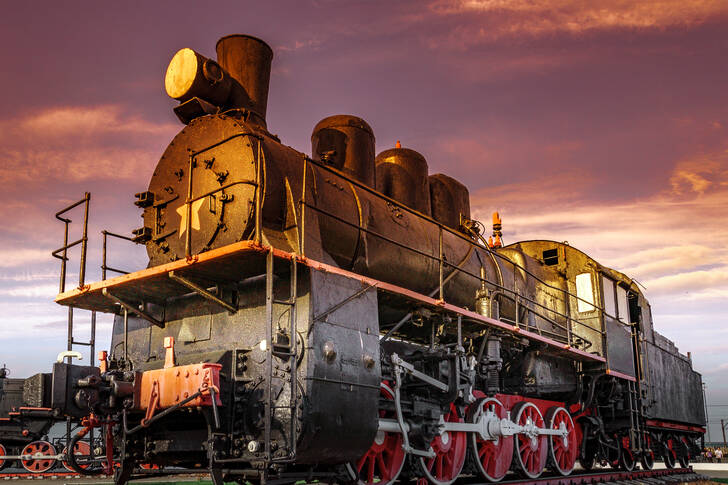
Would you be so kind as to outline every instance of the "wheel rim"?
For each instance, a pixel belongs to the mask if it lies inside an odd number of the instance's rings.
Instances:
[[[549,456],[551,465],[553,469],[562,475],[568,475],[573,471],[579,451],[579,447],[577,442],[575,426],[571,417],[567,410],[561,407],[553,407],[547,413],[546,422],[548,428],[557,430],[564,429],[567,433],[565,437],[559,436],[549,436]]]
[[[665,449],[664,459],[664,463],[667,468],[673,468],[675,464],[676,457],[676,453],[674,447],[674,442],[672,437],[668,437],[665,441],[664,445]]]
[[[652,439],[648,434],[645,438],[645,451],[642,456],[641,461],[642,466],[646,470],[650,470],[654,467],[654,463],[655,459],[654,452],[652,448]]]
[[[370,448],[356,463],[348,463],[346,466],[352,478],[358,480],[359,485],[385,485],[395,481],[398,477],[403,467],[406,455],[402,447],[403,441],[403,434],[378,431]],[[386,384],[382,382],[380,395],[389,400],[394,400],[394,393]],[[384,418],[393,413],[380,410],[379,417]]]
[[[23,455],[35,455],[52,456],[56,454],[55,447],[50,443],[46,441],[35,441],[24,447],[21,453]],[[54,464],[55,460],[50,459],[36,458],[38,459],[22,460],[22,466],[31,473],[41,473],[50,469]]]
[[[512,462],[514,441],[512,436],[505,437],[501,436],[497,441],[483,440],[478,433],[471,433],[470,439],[471,455],[478,471],[487,480],[493,482],[500,481],[507,473]],[[501,419],[507,417],[507,411],[501,402],[493,398],[480,400],[472,405],[468,422],[478,422],[483,413],[491,413]]]
[[[617,469],[620,467],[620,463],[622,452],[622,448],[621,443],[619,439],[615,434],[612,437],[614,441],[614,448],[607,446],[606,444],[602,445],[602,454],[606,459],[607,464],[613,469]]]
[[[90,461],[90,452],[91,450],[89,444],[83,441],[79,441],[74,445],[73,452],[76,458],[76,462],[79,467],[84,470],[89,468],[91,464]],[[72,468],[71,468],[69,463],[64,460],[63,465],[66,469],[72,472],[77,472]],[[67,446],[63,450],[63,455],[67,455]]]
[[[435,437],[430,444],[436,456],[430,458],[419,458],[420,469],[429,481],[436,485],[448,485],[456,480],[463,468],[467,451],[467,437],[465,432],[453,432],[449,431]],[[459,417],[454,405],[451,404],[450,412],[444,416],[444,422],[463,422],[463,418]]]
[[[631,449],[631,444],[630,439],[628,435],[625,435],[618,439],[621,450],[620,457],[619,461],[621,468],[627,471],[632,471],[635,465],[635,461],[633,453]]]
[[[514,456],[518,471],[530,478],[536,478],[541,475],[546,464],[548,449],[547,439],[545,435],[540,435],[531,437],[524,433],[519,433],[515,442],[514,452]],[[516,417],[515,422],[520,425],[524,426],[531,423],[540,428],[544,428],[544,421],[540,412],[536,406],[529,402],[522,402],[513,410],[516,410]]]

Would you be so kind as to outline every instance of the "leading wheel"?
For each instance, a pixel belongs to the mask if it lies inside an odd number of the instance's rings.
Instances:
[[[670,469],[674,468],[677,457],[677,453],[675,440],[673,436],[668,436],[663,438],[662,446],[663,450],[663,455],[664,463],[666,468]]]
[[[549,466],[558,473],[565,476],[570,474],[573,471],[579,451],[574,424],[570,414],[562,407],[552,407],[547,412],[545,419],[547,428],[556,430],[560,430],[566,435],[562,436],[549,435],[548,439],[549,461]]]
[[[42,473],[48,471],[55,463],[55,459],[51,458],[43,458],[43,457],[56,455],[56,449],[49,441],[34,441],[24,447],[20,455],[31,455],[33,458],[29,460],[22,460],[22,467],[32,473]]]
[[[73,448],[73,452],[76,463],[80,468],[86,470],[91,466],[90,447],[88,443],[83,441],[78,441]],[[76,472],[65,459],[62,464],[66,469],[72,472]],[[66,456],[68,451],[67,446],[63,450],[63,455]]]
[[[386,485],[396,481],[404,465],[406,455],[402,447],[403,437],[401,433],[386,432],[379,430],[375,436],[374,441],[368,451],[355,463],[347,463],[346,468],[351,478],[357,481],[359,485]],[[380,387],[380,395],[387,400],[394,400],[394,392],[383,382]],[[379,410],[379,418],[393,418],[395,413]]]
[[[644,470],[651,470],[654,466],[655,458],[655,454],[653,448],[653,441],[651,435],[647,433],[644,439],[644,450],[641,456],[640,462]]]
[[[431,458],[421,458],[417,460],[419,471],[434,485],[448,485],[455,481],[463,469],[467,452],[467,438],[465,432],[444,431],[433,439],[430,445],[436,455]],[[444,422],[464,422],[458,415],[456,408],[451,403],[450,412],[444,416]]]
[[[491,482],[497,482],[504,478],[508,471],[512,462],[514,441],[513,436],[502,436],[494,440],[483,440],[479,433],[471,433],[469,441],[470,445],[470,455],[475,467],[482,477]],[[501,402],[493,398],[479,400],[472,404],[468,411],[468,422],[476,423],[483,419],[504,419],[509,414]]]
[[[535,428],[544,428],[544,420],[538,408],[532,403],[523,401],[515,405],[510,415],[514,416],[513,421],[532,430],[517,434],[514,450],[514,466],[517,472],[528,478],[534,479],[541,475],[547,463],[548,449],[548,443],[546,435],[536,435]]]

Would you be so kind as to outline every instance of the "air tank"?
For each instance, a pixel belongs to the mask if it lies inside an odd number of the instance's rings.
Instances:
[[[273,52],[269,45],[259,39],[251,36],[240,34],[236,34],[223,37],[217,42],[216,49],[219,64],[237,82],[231,93],[231,104],[236,107],[246,109],[253,112],[264,120],[266,116],[268,92]]]
[[[430,192],[428,178],[428,166],[424,157],[416,151],[398,146],[380,153],[375,160],[377,176],[377,190],[390,197],[423,214],[431,215]]]
[[[372,128],[361,118],[351,115],[335,115],[323,119],[315,127],[311,136],[312,148],[312,158],[320,161],[337,169],[370,187],[375,188],[375,165],[374,161],[375,147],[375,139]]]
[[[440,223],[459,231],[461,220],[461,216],[466,219],[470,219],[470,214],[469,191],[463,184],[449,176],[442,174],[434,174],[429,177],[429,181],[431,208],[431,216]]]

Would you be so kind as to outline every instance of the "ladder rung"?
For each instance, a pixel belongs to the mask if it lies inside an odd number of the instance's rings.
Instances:
[[[292,306],[295,305],[295,302],[290,300],[273,300],[273,303],[276,304],[288,305]]]
[[[94,343],[88,342],[82,342],[73,340],[72,343],[74,345],[90,346]]]

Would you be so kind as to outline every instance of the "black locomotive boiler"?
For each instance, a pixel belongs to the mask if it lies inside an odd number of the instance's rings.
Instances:
[[[484,226],[470,218],[468,189],[450,176],[428,173],[427,161],[418,152],[397,146],[376,156],[373,129],[359,117],[338,114],[318,122],[312,134],[312,158],[287,146],[266,129],[266,111],[272,51],[261,39],[235,34],[217,42],[217,62],[187,48],[175,53],[166,73],[166,92],[181,103],[173,109],[185,126],[172,141],[154,170],[147,190],[136,195],[136,205],[143,209],[144,226],[134,231],[135,241],[146,245],[150,264],[144,269],[63,292],[55,300],[62,305],[115,314],[111,349],[98,368],[56,363],[52,377],[56,400],[49,406],[106,430],[109,456],[118,462],[116,484],[132,479],[139,463],[209,471],[217,484],[227,478],[257,482],[323,479],[371,484],[423,477],[435,485],[447,485],[466,475],[499,482],[510,471],[535,479],[546,470],[568,476],[578,461],[585,469],[604,462],[625,469],[652,467],[656,459],[684,465],[697,450],[705,425],[700,379],[690,361],[654,330],[649,304],[635,282],[562,242],[526,241],[500,247],[500,217],[494,215],[494,244],[487,244]]]

